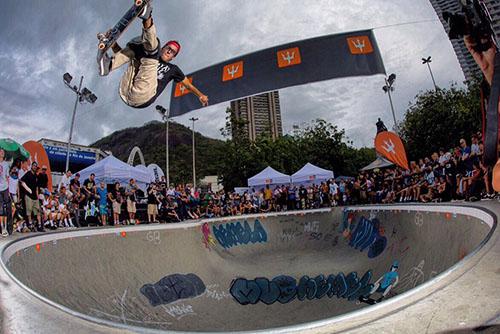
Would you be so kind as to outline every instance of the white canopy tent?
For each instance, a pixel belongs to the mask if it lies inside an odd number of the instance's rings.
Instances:
[[[326,181],[335,177],[333,171],[327,170],[316,166],[310,163],[307,163],[298,171],[291,176],[292,183],[296,184],[309,183],[314,183]]]
[[[270,185],[275,185],[290,184],[290,176],[279,172],[272,168],[273,167],[268,166],[262,171],[256,175],[248,179],[248,186],[250,187]]]
[[[107,185],[115,182],[128,183],[131,178],[135,179],[139,186],[143,189],[150,181],[150,177],[149,173],[138,168],[129,165],[113,156],[109,156],[78,172],[82,181],[88,178],[93,172],[95,175],[96,182],[104,181]]]
[[[394,166],[394,165],[395,164],[381,156],[377,156],[376,160],[373,161],[373,162],[361,169],[361,171],[365,171],[372,170],[378,168],[384,168]]]
[[[150,182],[159,182],[164,175],[163,171],[162,170],[159,166],[155,164],[151,164],[146,167],[147,166],[140,164],[142,165],[138,165],[134,166],[136,168],[148,174],[150,178]]]

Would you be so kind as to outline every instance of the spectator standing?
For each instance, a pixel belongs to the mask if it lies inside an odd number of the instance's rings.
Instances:
[[[7,228],[8,214],[9,216],[11,203],[9,192],[9,174],[11,163],[6,161],[5,160],[5,151],[2,149],[0,149],[0,221],[2,233],[3,237],[8,235]]]
[[[461,138],[463,139],[460,139],[460,150],[461,156],[460,160],[462,163],[462,169],[464,172],[466,177],[468,177],[472,176],[473,164],[473,162],[471,156],[471,147],[468,146],[465,139]]]
[[[127,211],[129,215],[129,223],[133,225],[135,224],[139,224],[139,222],[136,223],[135,218],[136,213],[137,209],[136,210],[137,191],[139,188],[134,179],[130,179],[129,183],[126,190]]]
[[[37,174],[38,164],[34,161],[31,166],[31,170],[25,174],[21,180],[23,184],[25,194],[24,198],[27,218],[28,218],[29,228],[33,230],[35,229],[31,215],[34,214],[37,220],[37,224],[36,228],[41,232],[45,232],[43,226],[41,222],[41,211],[39,199]]]
[[[40,189],[40,193],[41,193],[45,195],[51,194],[50,193],[48,189],[48,183],[49,181],[47,173],[47,166],[45,165],[43,165],[40,172],[37,174],[38,182],[38,186]]]
[[[99,201],[99,210],[101,221],[102,226],[106,226],[107,224],[107,218],[108,212],[107,207],[108,193],[105,182],[101,180],[100,185],[100,187],[96,189],[98,199]]]
[[[112,203],[113,217],[113,222],[115,226],[120,225],[120,221],[121,207],[123,200],[120,184],[119,182],[114,183],[114,187],[109,195],[109,198]]]
[[[9,186],[9,193],[11,200],[14,204],[17,204],[19,200],[19,187],[18,170],[16,167],[12,167],[10,173],[9,182],[8,180]]]
[[[160,202],[158,196],[158,190],[156,184],[152,184],[148,187],[147,192],[147,204],[148,222],[151,223],[156,222],[158,214],[158,205]]]

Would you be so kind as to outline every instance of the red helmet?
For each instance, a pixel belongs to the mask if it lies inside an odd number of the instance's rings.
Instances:
[[[167,42],[164,47],[167,46],[172,45],[176,46],[177,50],[178,50],[176,54],[176,55],[180,52],[181,46],[179,42],[175,40],[171,40]]]

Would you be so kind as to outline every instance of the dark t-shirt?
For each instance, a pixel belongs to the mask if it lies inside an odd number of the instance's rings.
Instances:
[[[89,193],[93,193],[93,192],[95,185],[95,181],[89,180],[91,179],[85,179],[84,184],[83,183],[85,190],[86,188]]]
[[[156,94],[146,103],[137,108],[145,108],[153,104],[156,99],[160,96],[170,81],[175,80],[173,81],[177,83],[184,80],[185,76],[181,69],[177,66],[173,64],[164,62],[160,58],[157,70],[157,78],[158,82]]]
[[[21,179],[27,186],[31,191],[33,193],[29,194],[26,190],[24,193],[32,199],[37,201],[37,194],[36,192],[38,184],[38,180],[37,175],[32,172],[33,171],[28,171]]]
[[[40,188],[47,188],[48,186],[48,178],[47,174],[41,173],[40,173],[37,175],[38,185]]]
[[[147,203],[150,204],[159,204],[156,195],[155,197],[155,192],[150,192],[151,189],[148,189]]]
[[[73,179],[70,181],[70,188],[72,192],[75,187],[77,188],[80,188],[80,184],[79,180]]]

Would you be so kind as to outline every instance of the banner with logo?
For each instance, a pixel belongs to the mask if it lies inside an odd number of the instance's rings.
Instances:
[[[52,193],[52,181],[51,168],[48,156],[46,151],[43,146],[39,143],[34,141],[28,141],[23,144],[23,147],[30,153],[30,157],[28,160],[30,166],[32,162],[37,162],[37,163],[41,170],[42,167],[48,167],[46,172],[48,177],[48,190]]]
[[[387,158],[388,160],[405,169],[409,169],[407,158],[404,146],[402,141],[398,135],[392,132],[386,131],[378,133],[375,139],[375,148],[377,152]]]
[[[372,30],[366,30],[340,34],[328,35],[286,44],[259,51],[239,57],[208,67],[187,75],[188,79],[201,91],[209,97],[209,101],[212,105],[282,88],[331,79],[354,76],[362,76],[378,74],[385,74],[383,62]],[[196,96],[188,91],[181,83],[173,84],[170,106],[170,116],[177,116],[202,107]]]

